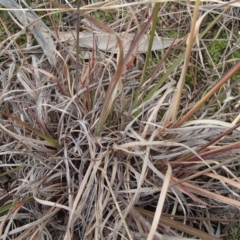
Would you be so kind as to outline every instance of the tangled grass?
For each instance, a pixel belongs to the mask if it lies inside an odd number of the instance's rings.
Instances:
[[[237,1],[227,3],[198,1],[190,3],[184,1],[174,2],[164,1],[160,3],[138,2],[100,2],[93,4],[89,2],[82,6],[80,16],[74,2],[64,5],[54,1],[40,1],[35,3],[20,1],[23,7],[33,15],[24,14],[26,18],[35,17],[32,23],[21,22],[18,14],[23,12],[20,6],[14,11],[3,12],[0,18],[2,31],[0,56],[1,68],[0,163],[1,188],[0,193],[0,239],[213,239],[238,239],[239,235],[235,230],[239,226],[240,188],[239,151],[240,147],[239,100],[240,67],[239,32],[239,7]],[[166,44],[165,38],[172,38],[170,46],[151,51],[151,43],[156,37]],[[105,42],[105,51],[101,49],[97,33],[114,35],[115,42]],[[140,52],[140,40],[149,35],[149,50]],[[43,44],[45,34],[50,34],[49,43],[54,42],[54,49],[46,50],[49,46]],[[91,33],[91,38],[74,37],[79,30],[83,33]],[[135,36],[127,49],[125,42],[131,32]],[[12,1],[0,0],[4,8]],[[91,43],[88,47],[81,47],[84,41]],[[39,29],[49,29],[40,33],[34,24],[38,24]],[[69,32],[72,37],[65,37]]]

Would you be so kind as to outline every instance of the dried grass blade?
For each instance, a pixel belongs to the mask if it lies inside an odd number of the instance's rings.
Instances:
[[[218,147],[215,149],[207,151],[204,152],[199,154],[199,155],[204,158],[206,157],[210,157],[208,156],[219,154],[223,152],[230,151],[235,149],[239,149],[240,147],[240,141],[234,143],[232,143],[225,146]],[[190,161],[194,161],[200,159],[196,156],[194,156],[187,160]]]
[[[24,105],[27,109],[30,115],[34,118],[37,123],[42,129],[45,133],[46,135],[50,136],[50,134],[47,129],[45,125],[36,115],[28,106],[27,107],[25,103]]]
[[[84,192],[84,188],[86,187],[87,183],[88,180],[90,176],[95,163],[92,161],[88,167],[88,168],[81,183],[79,187],[78,192],[76,196],[74,201],[73,206],[69,213],[68,223],[65,235],[64,240],[66,239],[67,240],[71,234],[71,230],[70,232],[71,227],[71,223],[78,204],[82,195]]]
[[[68,211],[70,211],[70,208],[61,204],[48,201],[39,199],[35,197],[33,198],[38,202],[43,205],[49,206],[56,207],[67,210]]]
[[[12,119],[14,121],[15,121],[23,127],[24,127],[31,131],[37,135],[45,140],[53,146],[53,147],[58,148],[59,146],[58,142],[56,141],[52,138],[47,136],[38,130],[34,128],[28,124],[15,117],[11,115],[0,111],[0,115],[1,114],[6,117]]]
[[[172,184],[171,186],[176,186],[174,185],[180,184],[187,181],[200,176],[209,172],[217,169],[223,166],[225,166],[233,162],[238,160],[240,158],[238,157],[234,157],[236,158],[232,158],[215,165],[211,167],[209,167],[206,169],[202,171],[197,172],[197,173],[183,179],[178,180],[177,182]]]
[[[240,189],[240,183],[233,180],[220,175],[218,175],[211,173],[207,173],[203,174],[205,175],[212,178],[224,181],[226,183],[238,189]]]
[[[220,238],[216,237],[201,231],[192,227],[186,225],[178,221],[173,220],[170,218],[163,216],[161,216],[159,223],[168,226],[181,232],[184,232],[193,236],[198,237],[201,239],[216,240],[220,240]],[[154,213],[138,207],[135,207],[136,210],[145,216],[149,218],[153,219],[153,215]]]
[[[154,216],[152,225],[148,236],[147,240],[149,240],[153,239],[154,235],[155,232],[158,226],[159,222],[162,212],[163,207],[167,192],[171,177],[172,173],[172,169],[170,164],[168,162],[168,168],[163,184],[160,196],[158,202],[156,210]]]
[[[221,88],[223,84],[224,84],[233,76],[240,70],[240,60],[236,65],[231,68],[219,81],[206,95],[195,104],[193,108],[178,121],[174,126],[174,127],[178,127],[180,126],[192,116],[207,100],[217,91]]]
[[[2,236],[3,229],[6,221],[12,213],[16,211],[17,210],[18,210],[27,202],[32,198],[29,197],[27,198],[26,198],[20,201],[16,202],[13,203],[6,206],[5,211],[8,207],[9,210],[12,206],[13,207],[6,216],[3,220],[0,225],[0,236]]]
[[[207,197],[211,199],[216,199],[214,200],[219,201],[236,207],[240,207],[240,201],[239,201],[226,197],[219,194],[213,193],[209,191],[198,187],[186,182],[185,182],[181,184],[183,185],[183,186],[188,188],[190,192],[191,191],[194,192],[203,196]]]
[[[122,41],[116,32],[115,32],[109,27],[93,18],[88,15],[85,15],[86,18],[95,25],[104,30],[112,34],[116,37],[119,48],[119,51],[117,68],[116,72],[108,87],[103,105],[98,125],[96,130],[96,134],[99,135],[108,116],[112,107],[112,106],[116,92],[116,87],[120,79],[122,73],[123,63],[123,45]]]
[[[190,59],[192,48],[194,44],[195,40],[195,30],[198,14],[199,10],[200,0],[196,0],[195,5],[193,16],[192,20],[190,33],[188,38],[187,41],[187,47],[186,52],[185,59],[182,72],[178,83],[173,102],[173,109],[172,118],[172,122],[175,122],[176,120],[181,97],[185,81],[187,71]]]
[[[140,33],[138,33],[136,37],[135,35],[133,41],[131,44],[125,57],[124,58],[124,64],[123,62],[124,67],[125,67],[129,60],[132,55],[132,54],[138,45],[139,41],[143,38],[146,31],[149,28],[151,21],[152,23],[153,15],[152,13],[151,15],[144,25]]]
[[[23,166],[19,166],[17,167],[2,173],[0,173],[0,178],[4,176],[9,175],[9,174],[17,171],[22,168],[23,168]]]

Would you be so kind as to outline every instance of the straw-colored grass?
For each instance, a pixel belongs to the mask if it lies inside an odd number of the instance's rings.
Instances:
[[[0,79],[0,183],[0,239],[90,239],[210,239],[239,239],[240,177],[239,151],[240,147],[239,123],[240,47],[239,40],[240,10],[238,1],[227,2],[217,1],[160,1],[156,2],[142,1],[114,1],[108,2],[68,1],[64,4],[57,1],[30,1],[0,0]]]

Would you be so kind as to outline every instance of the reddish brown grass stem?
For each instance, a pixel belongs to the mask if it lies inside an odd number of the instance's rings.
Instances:
[[[219,81],[202,99],[198,101],[194,107],[186,114],[176,123],[172,126],[175,127],[179,127],[193,115],[203,104],[205,102],[217,91],[221,88],[223,84],[224,84],[234,75],[240,70],[240,60],[236,65],[231,68]]]

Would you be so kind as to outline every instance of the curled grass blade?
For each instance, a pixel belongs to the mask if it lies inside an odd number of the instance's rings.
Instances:
[[[1,213],[2,211],[4,212],[10,210],[6,217],[3,219],[0,225],[0,236],[2,236],[3,228],[4,230],[4,225],[7,219],[13,212],[17,211],[27,202],[31,200],[31,198],[29,197],[27,198],[26,198],[20,201],[14,202],[5,206],[2,210],[2,208],[0,209]]]

